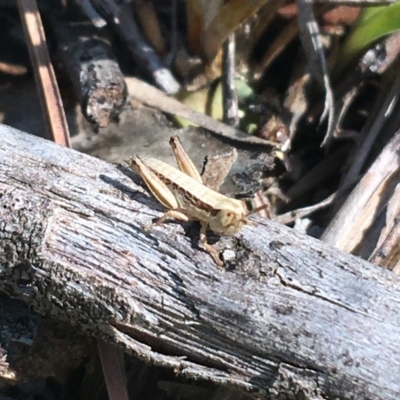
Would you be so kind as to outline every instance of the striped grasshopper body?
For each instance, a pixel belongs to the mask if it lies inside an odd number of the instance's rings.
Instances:
[[[211,245],[207,243],[206,232],[208,228],[217,234],[223,236],[228,236],[236,234],[244,224],[248,224],[246,217],[255,211],[248,212],[243,201],[227,197],[209,188],[203,184],[202,179],[196,168],[181,145],[178,136],[173,136],[170,141],[178,164],[179,170],[163,162],[153,158],[141,158],[137,156],[129,160],[129,166],[142,177],[149,189],[159,202],[169,209],[155,224],[161,224],[168,218],[183,220],[198,220],[201,224],[200,240],[205,249],[209,252],[219,266],[223,265],[216,250]]]

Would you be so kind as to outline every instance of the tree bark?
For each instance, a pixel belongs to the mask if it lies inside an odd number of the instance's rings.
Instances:
[[[305,398],[398,399],[400,394],[400,309],[399,276],[269,220],[259,220],[258,225],[245,227],[236,237],[220,240],[215,246],[231,255],[225,269],[218,269],[209,255],[198,244],[198,232],[191,228],[193,224],[167,223],[148,232],[142,228],[160,214],[161,208],[146,190],[134,183],[134,175],[124,166],[115,166],[0,124],[0,290],[31,305],[38,312],[69,322],[79,329],[113,343],[130,354],[152,364],[172,368],[178,373],[193,379],[204,379],[252,392],[259,398],[285,398],[301,395]]]

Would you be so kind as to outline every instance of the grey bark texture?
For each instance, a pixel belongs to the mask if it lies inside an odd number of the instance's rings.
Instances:
[[[0,290],[13,297],[22,299],[40,313],[69,322],[81,330],[114,344],[130,354],[154,365],[168,367],[189,378],[204,379],[253,393],[257,398],[364,399],[398,399],[400,395],[400,309],[399,276],[269,220],[259,220],[258,225],[245,227],[235,238],[226,238],[215,245],[229,259],[225,269],[218,269],[208,254],[199,247],[196,224],[169,223],[146,232],[142,227],[161,215],[161,208],[126,167],[113,165],[2,125],[0,129]]]

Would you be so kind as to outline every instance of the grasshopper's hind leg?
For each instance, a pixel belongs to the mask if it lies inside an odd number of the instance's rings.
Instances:
[[[158,220],[154,223],[146,225],[144,228],[147,230],[153,225],[160,225],[168,219],[176,219],[184,221],[188,221],[188,218],[183,211],[179,207],[179,203],[175,196],[162,180],[149,168],[143,163],[139,157],[134,157],[129,160],[130,166],[139,173],[139,174],[145,182],[147,186],[156,199],[169,210]]]
[[[200,241],[206,251],[208,251],[216,263],[219,267],[223,267],[223,263],[219,257],[219,254],[217,250],[211,245],[207,242],[207,238],[206,234],[208,226],[208,223],[202,222],[201,221]]]
[[[132,169],[137,172],[144,181],[151,192],[156,199],[163,205],[167,208],[173,210],[179,208],[179,203],[175,196],[167,186],[139,157],[133,157],[129,159],[129,164]]]
[[[193,163],[189,156],[184,149],[182,145],[178,136],[171,136],[169,143],[171,146],[175,156],[179,169],[186,174],[191,177],[197,180],[198,182],[203,183],[201,176],[196,167]]]

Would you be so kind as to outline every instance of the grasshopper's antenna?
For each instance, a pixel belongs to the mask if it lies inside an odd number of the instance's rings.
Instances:
[[[254,214],[264,209],[267,209],[268,218],[270,218],[270,215],[269,204],[264,204],[250,211],[246,214],[246,218],[253,214]]]

